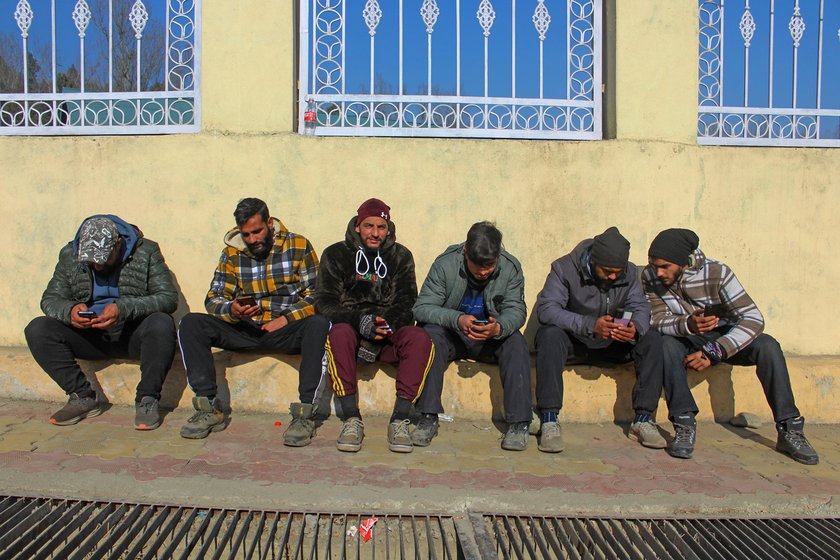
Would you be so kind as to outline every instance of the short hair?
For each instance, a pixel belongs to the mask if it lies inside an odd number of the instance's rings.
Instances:
[[[468,232],[465,247],[465,252],[470,261],[480,266],[488,266],[494,264],[498,258],[502,248],[502,233],[492,222],[486,221],[482,221],[472,225]]]
[[[239,201],[233,214],[234,216],[236,225],[240,226],[246,222],[257,213],[263,218],[263,221],[268,222],[270,215],[266,203],[260,199],[251,197],[242,199]]]

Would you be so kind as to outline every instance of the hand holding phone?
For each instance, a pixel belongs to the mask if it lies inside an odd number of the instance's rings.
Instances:
[[[613,322],[624,327],[630,327],[630,321],[632,317],[632,312],[625,311],[620,318],[613,318]]]
[[[232,316],[240,319],[245,318],[252,317],[261,311],[253,295],[247,294],[249,295],[241,295],[235,298],[231,307],[230,312]]]
[[[384,318],[380,317],[376,317],[374,321],[374,325],[378,331],[382,331],[386,337],[387,336],[393,334],[393,330]]]
[[[484,319],[476,319],[473,321],[473,325],[483,326],[488,324],[489,322],[488,320]]]
[[[253,295],[243,295],[236,298],[237,303],[241,306],[248,307],[256,305],[256,301]]]

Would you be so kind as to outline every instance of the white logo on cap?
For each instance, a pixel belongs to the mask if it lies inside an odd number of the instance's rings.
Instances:
[[[387,219],[387,217],[388,217],[386,212],[381,212],[381,216],[382,218]]]

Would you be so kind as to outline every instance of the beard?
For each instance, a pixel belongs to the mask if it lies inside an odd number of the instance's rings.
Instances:
[[[248,243],[246,244],[249,250],[257,260],[262,260],[266,258],[272,249],[273,230],[268,230],[266,237],[261,242],[253,243]]]

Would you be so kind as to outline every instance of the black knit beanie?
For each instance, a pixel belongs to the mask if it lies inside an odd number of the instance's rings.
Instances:
[[[621,234],[615,226],[609,228],[599,235],[594,237],[591,253],[591,259],[594,263],[604,267],[613,268],[625,268],[629,259],[630,242],[625,238]]]
[[[660,232],[654,239],[651,244],[647,255],[652,258],[659,258],[683,267],[689,264],[689,256],[699,247],[699,237],[692,230],[677,228],[672,228]]]

